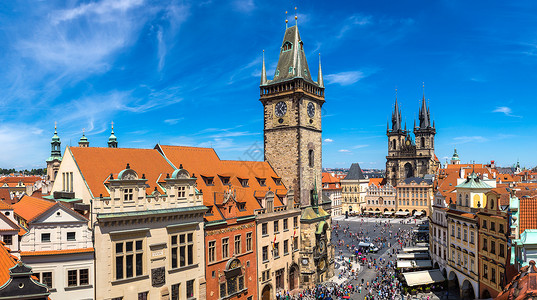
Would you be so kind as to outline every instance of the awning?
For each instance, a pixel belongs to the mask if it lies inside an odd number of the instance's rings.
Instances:
[[[427,253],[406,253],[402,254],[397,254],[396,256],[398,260],[404,259],[407,260],[418,260],[429,259],[429,254]]]
[[[404,211],[399,211],[395,213],[395,215],[400,216],[406,216],[410,214],[410,212]]]
[[[429,247],[429,243],[425,242],[421,242],[423,243],[416,243],[416,246],[419,247]]]
[[[406,253],[421,252],[428,252],[429,248],[427,247],[406,247],[401,250]]]
[[[391,215],[395,212],[390,211],[386,211],[385,213],[384,211],[384,215]]]
[[[416,229],[412,231],[415,233],[429,233],[429,230],[421,229]]]
[[[397,268],[432,268],[432,261],[430,260],[398,260],[397,263]]]
[[[422,285],[426,285],[434,283],[439,283],[445,281],[444,277],[440,270],[436,269],[435,270],[431,270],[412,272],[403,273],[406,282],[409,287]]]
[[[382,213],[380,211],[376,211],[368,210],[369,211],[365,211],[365,213],[373,214]]]
[[[424,213],[421,211],[416,211],[414,214],[414,216],[420,216]]]

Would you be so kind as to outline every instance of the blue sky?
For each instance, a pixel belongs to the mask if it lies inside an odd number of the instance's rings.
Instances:
[[[84,127],[91,146],[105,146],[113,120],[120,147],[153,147],[156,143],[214,147],[223,159],[251,159],[248,150],[262,147],[263,110],[258,100],[262,50],[265,50],[269,79],[273,76],[285,27],[285,10],[290,12],[290,24],[294,23],[294,6],[298,6],[298,23],[312,74],[317,73],[317,54],[321,52],[326,90],[323,124],[323,167],[348,167],[353,162],[360,162],[363,168],[384,168],[387,149],[385,132],[397,89],[404,119],[410,128],[417,117],[423,82],[437,130],[436,152],[442,163],[457,146],[462,162],[495,160],[499,165],[511,165],[519,159],[523,166],[532,167],[536,164],[537,54],[537,3],[530,1],[272,1],[245,0],[225,1],[175,1],[106,0],[102,1],[1,1],[0,6],[0,145],[0,167],[41,168],[50,152],[50,140],[56,120],[63,147],[77,144]]]

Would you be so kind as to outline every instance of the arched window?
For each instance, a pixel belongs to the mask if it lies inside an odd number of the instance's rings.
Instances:
[[[310,149],[308,154],[310,155],[308,155],[309,159],[309,165],[310,167],[314,167],[314,153],[313,149]]]
[[[462,196],[463,195],[459,194],[458,201],[457,205],[462,205]]]
[[[494,199],[489,199],[490,203],[490,208],[493,209],[494,209]]]
[[[282,46],[283,51],[287,51],[292,49],[292,44],[288,41],[286,41],[283,46],[283,48]]]
[[[468,207],[469,207],[469,196],[470,195],[466,194],[465,199],[465,206]]]
[[[424,148],[425,148],[425,138],[423,137],[421,137],[421,147]]]
[[[393,139],[392,142],[392,147],[395,151],[396,147],[396,139]]]

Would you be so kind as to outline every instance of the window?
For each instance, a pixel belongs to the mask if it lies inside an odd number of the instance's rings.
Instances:
[[[293,72],[293,67],[289,67],[288,72],[290,74],[294,73]]]
[[[76,239],[76,232],[67,232],[67,241],[75,241]]]
[[[494,283],[496,283],[496,270],[493,266],[491,269],[491,276],[490,281]]]
[[[12,245],[12,235],[4,235],[3,238],[3,242],[7,245]]]
[[[147,291],[145,292],[138,293],[138,300],[147,300],[148,298],[148,293]]]
[[[170,300],[179,300],[179,290],[180,284],[175,284],[171,286],[171,296]]]
[[[267,223],[263,223],[262,226],[262,234],[263,236],[268,235],[268,225]]]
[[[242,186],[243,187],[247,187],[249,186],[248,181],[248,179],[244,179],[238,178],[240,183]]]
[[[273,224],[274,224],[274,233],[278,233],[279,231],[279,221],[277,220],[275,220]]]
[[[124,200],[127,201],[132,201],[133,199],[133,190],[132,188],[128,188],[124,190]]]
[[[274,253],[274,257],[277,258],[279,257],[279,242],[275,242],[277,243],[274,243],[274,250],[273,248]]]
[[[288,253],[288,240],[284,240],[283,249],[284,255],[287,255]]]
[[[257,178],[258,182],[260,186],[266,186],[266,179],[264,178]]]
[[[41,236],[41,242],[49,242],[51,241],[50,237],[51,237],[50,233],[42,233]]]
[[[499,226],[499,232],[501,233],[505,233],[504,230],[504,226],[505,225],[501,224]]]
[[[228,258],[229,256],[229,238],[223,238],[222,241],[222,257],[224,258]]]
[[[68,286],[77,286],[78,281],[77,270],[70,270],[69,269],[67,278],[68,280]]]
[[[177,197],[180,198],[185,198],[186,196],[186,187],[184,186],[179,186],[178,189]]]
[[[468,234],[466,227],[464,230],[463,241],[467,241],[467,232]]]
[[[472,230],[470,233],[470,243],[473,244],[474,244],[474,233]]]
[[[298,217],[294,217],[293,220],[293,224],[294,228],[297,228],[298,226]]]
[[[492,254],[496,254],[496,252],[495,241],[491,241],[490,252]]]
[[[41,283],[45,284],[47,287],[51,288],[53,287],[52,272],[43,272],[41,278]]]
[[[186,295],[187,299],[189,298],[193,298],[194,296],[194,280],[188,280],[186,286]]]
[[[216,259],[216,241],[209,241],[208,244],[208,261],[210,262],[214,262]]]
[[[490,229],[491,231],[495,231],[495,222],[491,222],[490,225]]]
[[[499,247],[499,256],[503,258],[505,257],[505,250],[504,245],[500,244]]]
[[[457,238],[460,239],[461,239],[461,228],[459,227],[457,227]]]
[[[474,269],[474,259],[471,258],[470,261],[470,270],[473,271]]]
[[[488,279],[488,267],[485,263],[483,266],[483,278]]]
[[[80,269],[79,272],[79,285],[89,285],[89,269]]]
[[[277,290],[284,289],[284,282],[283,278],[284,273],[284,269],[280,269],[275,272],[276,286],[276,288]]]
[[[276,185],[281,185],[281,179],[279,178],[274,178],[273,176],[273,180]]]
[[[308,153],[309,162],[309,166],[312,167],[314,167],[314,150],[310,149]]]
[[[143,240],[136,240],[117,242],[115,245],[115,252],[116,280],[126,278],[130,278],[135,276],[139,276],[143,275],[143,257],[144,253],[143,248]]]
[[[268,261],[268,246],[264,246],[262,249],[262,257],[263,261]]]
[[[486,238],[484,238],[483,241],[483,246],[482,250],[487,251],[488,251],[488,247],[487,246],[488,242]]]
[[[234,250],[234,254],[237,255],[241,253],[241,235],[236,235],[234,239],[235,239]]]
[[[194,264],[193,258],[194,254],[194,248],[193,233],[184,233],[186,234],[172,235],[171,238],[171,258],[172,268],[182,267]]]
[[[225,283],[220,283],[220,298],[224,298],[226,295],[226,283],[224,282]]]
[[[298,237],[294,237],[293,240],[293,249],[296,251],[298,251]]]
[[[246,251],[251,251],[252,249],[252,232],[250,232],[246,234]]]
[[[483,223],[482,227],[485,229],[487,229],[487,221],[485,220],[483,220],[483,221],[482,225]]]
[[[214,177],[211,177],[201,176],[203,180],[207,186],[213,186],[214,184]]]
[[[221,181],[223,185],[228,185],[230,181],[230,177],[219,176]]]
[[[283,46],[283,48],[282,46],[283,51],[287,51],[292,49],[292,44],[290,42],[286,41]]]
[[[284,231],[288,231],[288,219],[283,219],[283,229]]]

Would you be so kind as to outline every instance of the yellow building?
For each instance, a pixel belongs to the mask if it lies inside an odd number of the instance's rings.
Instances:
[[[508,241],[509,229],[508,214],[507,210],[502,210],[500,200],[501,195],[495,191],[486,193],[487,205],[480,208],[478,213],[479,229],[479,272],[480,292],[479,296],[484,299],[489,298],[495,298],[503,289],[507,285],[506,278],[506,268],[509,264],[509,250]]]
[[[457,199],[456,204],[450,203],[447,213],[448,232],[449,236],[448,264],[446,268],[450,287],[455,287],[459,289],[459,294],[462,299],[476,299],[479,295],[479,266],[478,258],[479,230],[477,213],[481,205],[486,205],[487,200],[485,194],[493,188],[473,172],[465,179],[458,179],[459,184],[456,187],[456,195]]]
[[[415,177],[411,177],[399,182],[396,188],[397,190],[397,215],[428,216],[430,215],[432,200],[433,202],[433,186],[431,180]]]
[[[353,163],[351,166],[347,175],[345,178],[341,180],[342,192],[342,212],[350,214],[355,213],[362,213],[365,209],[365,199],[367,188],[369,181],[364,175],[358,163]]]

